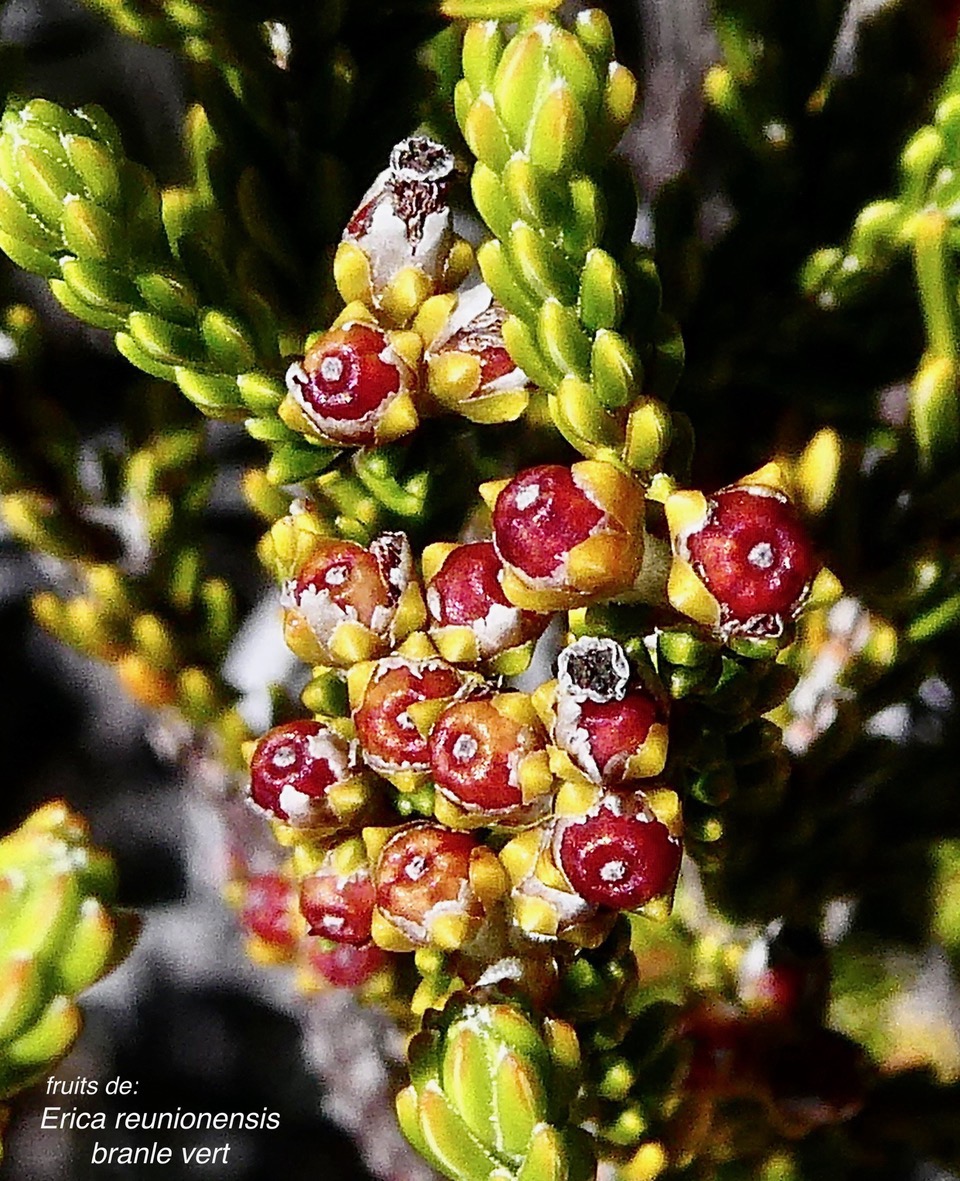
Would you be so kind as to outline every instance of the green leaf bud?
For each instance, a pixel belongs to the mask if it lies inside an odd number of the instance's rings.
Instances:
[[[504,323],[503,330],[504,342],[514,360],[535,383],[546,389],[555,388],[563,378],[562,370],[553,365],[552,361],[544,355],[540,348],[533,330],[529,327],[528,322],[518,316],[513,316]]]
[[[511,265],[501,242],[495,239],[483,244],[477,252],[477,260],[485,282],[490,286],[498,300],[508,312],[528,323],[535,322],[538,314],[538,305]],[[534,377],[515,354],[514,358],[529,376]]]
[[[481,19],[469,24],[464,34],[462,50],[463,74],[474,95],[490,89],[497,66],[503,52],[505,43],[500,24],[490,19]]]
[[[933,357],[921,366],[911,386],[910,419],[922,466],[930,469],[937,462],[955,455],[960,439],[960,394],[958,390],[957,362],[953,358]]]
[[[577,290],[577,273],[559,249],[551,245],[544,236],[522,221],[517,221],[512,225],[507,244],[510,259],[516,272],[530,291],[540,300],[552,299],[569,304],[575,303]]]
[[[171,382],[176,380],[176,375],[173,366],[160,362],[149,355],[132,336],[125,332],[117,332],[113,341],[119,353],[137,368],[158,379]]]
[[[565,1101],[574,1091],[580,1056],[569,1048],[577,1042],[572,1028],[557,1020],[539,1025],[512,1004],[457,994],[442,1013],[428,1012],[423,1032],[413,1039],[409,1050],[412,1085],[398,1099],[398,1114],[407,1137],[452,1181],[517,1181],[521,1178],[569,1180],[593,1177],[593,1161],[581,1133],[563,1126],[567,1117]],[[560,1036],[561,1026],[569,1036]]]
[[[109,970],[126,951],[132,929],[130,921],[108,909],[115,887],[115,870],[109,857],[90,845],[86,824],[60,803],[51,803],[38,810],[18,829],[0,841],[0,1096],[6,1097],[43,1075],[66,1052],[80,1029],[80,1016],[71,998]]]
[[[503,171],[502,183],[510,208],[510,219],[503,234],[491,224],[490,229],[500,238],[507,237],[516,217],[534,227],[538,227],[541,234],[564,220],[565,210],[558,186],[553,184],[537,171],[525,155],[517,153],[508,162]]]
[[[51,291],[60,304],[68,311],[79,319],[95,327],[112,330],[120,328],[123,324],[123,318],[115,313],[100,307],[90,305],[77,294],[70,285],[59,279],[50,279]]]
[[[509,42],[500,59],[492,85],[492,96],[497,111],[514,147],[526,149],[531,112],[536,110],[541,89],[550,85],[551,78],[548,73],[544,35],[552,35],[553,26],[539,25],[526,32],[518,34]]]
[[[149,663],[161,669],[172,670],[178,666],[179,656],[174,636],[169,627],[155,614],[141,614],[134,619],[132,626],[132,637],[136,648]]]
[[[513,152],[506,132],[496,112],[492,96],[484,91],[471,105],[463,123],[464,136],[471,150],[479,160],[495,171],[500,173]]]
[[[933,126],[926,126],[915,134],[904,149],[900,161],[902,181],[902,201],[905,212],[913,212],[921,207],[934,170],[939,164],[943,156],[944,142],[941,133]]]
[[[266,416],[276,410],[284,399],[286,391],[281,381],[266,374],[258,372],[241,374],[237,379],[237,383],[242,401],[254,414]]]
[[[63,139],[69,163],[81,181],[85,190],[96,204],[109,209],[116,209],[121,205],[122,191],[120,172],[110,152],[103,144],[85,136],[69,135]]]
[[[625,339],[619,333],[602,328],[595,334],[590,360],[590,374],[593,387],[600,404],[609,409],[617,409],[627,405],[636,398],[643,375],[643,371],[638,359]]]
[[[625,277],[622,270],[615,260],[603,250],[593,248],[587,255],[580,277],[578,311],[582,323],[591,333],[602,329],[615,330],[622,319],[625,303]]]
[[[657,400],[643,397],[634,406],[628,418],[627,434],[624,457],[627,463],[636,470],[655,470],[662,465],[668,450],[676,438],[677,419]]]
[[[274,451],[267,469],[267,477],[272,484],[279,485],[295,483],[312,477],[323,471],[339,454],[339,449],[314,447],[299,442],[283,444]]]
[[[601,78],[591,58],[575,35],[563,29],[556,29],[550,37],[549,50],[551,62],[558,75],[566,82],[588,122],[595,119],[600,99]]]
[[[612,63],[609,72],[603,94],[603,110],[605,118],[603,137],[610,147],[614,147],[629,123],[636,105],[637,82],[631,71],[618,63]]]
[[[204,313],[201,322],[201,332],[212,362],[226,372],[242,373],[254,368],[256,363],[256,347],[237,319],[213,308]]]
[[[0,228],[6,234],[43,253],[54,253],[61,244],[59,236],[25,206],[20,201],[6,184],[2,183],[0,187]]]
[[[128,322],[130,335],[149,357],[166,365],[188,364],[202,360],[204,353],[203,344],[197,332],[190,328],[167,321],[152,313],[136,311],[130,314]]]
[[[68,196],[62,203],[61,210],[63,241],[67,249],[78,257],[102,261],[110,260],[121,263],[125,255],[125,245],[120,227],[115,218],[108,212],[92,202],[81,197]]]
[[[564,306],[558,299],[549,296],[541,306],[538,318],[538,341],[544,354],[564,376],[573,376],[585,379],[590,375],[591,339],[583,329],[573,308]]]
[[[471,181],[471,192],[476,209],[494,236],[502,240],[508,237],[516,217],[515,210],[507,196],[505,184],[501,180],[497,173],[482,163],[478,163],[474,170]],[[510,161],[504,175],[504,182],[513,162],[515,161]],[[2,212],[0,212],[0,224],[2,224]]]
[[[580,158],[585,145],[587,125],[585,115],[568,84],[562,80],[553,84],[538,109],[531,128],[529,149],[531,162],[549,173],[557,174],[572,170]]]
[[[60,270],[67,285],[78,299],[88,306],[120,316],[137,300],[137,291],[125,276],[108,265],[91,259],[72,258],[68,256],[60,259]]]
[[[155,272],[149,272],[135,276],[136,288],[148,309],[168,320],[185,325],[193,324],[199,309],[196,294],[183,278],[174,274]]]

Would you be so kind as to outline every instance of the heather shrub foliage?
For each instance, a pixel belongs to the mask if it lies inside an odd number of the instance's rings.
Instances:
[[[0,128],[5,410],[0,426],[0,513],[10,536],[34,554],[49,583],[31,601],[36,623],[87,658],[110,665],[127,694],[156,715],[173,761],[205,771],[209,808],[230,835],[222,890],[262,971],[284,971],[304,997],[340,987],[387,1011],[406,1037],[408,1074],[395,1096],[400,1128],[427,1163],[452,1181],[635,1181],[908,1177],[916,1166],[959,1169],[960,810],[955,786],[960,576],[956,523],[960,330],[957,280],[960,112],[955,6],[928,0],[873,6],[747,2],[571,8],[513,0],[239,4],[88,0],[120,33],[169,50],[188,96],[170,177],[141,164],[130,114],[8,91]],[[29,1086],[66,1052],[80,1028],[75,996],[121,960],[136,935],[110,862],[66,803],[51,802],[0,842],[0,1102]],[[68,315],[93,328],[87,352],[116,346],[128,385],[72,390],[74,367],[53,364]],[[236,662],[257,597],[296,667],[283,684]],[[242,509],[228,560],[210,542],[210,503],[242,463]],[[698,44],[668,49],[668,21],[701,29]]]

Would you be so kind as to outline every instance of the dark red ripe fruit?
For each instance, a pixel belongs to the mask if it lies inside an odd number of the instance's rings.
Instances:
[[[333,602],[344,609],[354,608],[358,621],[370,628],[376,607],[390,608],[393,603],[375,556],[356,542],[338,540],[329,540],[321,543],[296,576],[295,597],[299,603],[303,593],[311,589],[327,593]]]
[[[470,853],[478,844],[472,836],[428,824],[419,824],[397,832],[383,847],[374,872],[377,905],[386,916],[420,926],[438,903],[458,901],[469,876]]]
[[[506,316],[504,309],[494,302],[490,302],[448,337],[443,338],[438,350],[439,354],[454,352],[471,355],[478,359],[480,368],[479,383],[473,396],[482,396],[490,391],[489,386],[508,375],[516,375],[509,384],[526,385],[528,380],[519,370],[503,343],[503,327]],[[458,307],[458,314],[462,315],[471,305],[475,306],[478,289],[474,289]]]
[[[495,308],[488,311],[449,338],[442,346],[441,352],[456,351],[475,355],[480,363],[480,385],[477,393],[482,393],[485,387],[500,378],[515,371],[517,366],[502,343],[502,316]]]
[[[262,874],[248,879],[241,915],[242,926],[265,942],[278,947],[292,947],[297,938],[294,922],[295,908],[295,893],[290,883],[279,874]]]
[[[808,535],[791,503],[781,494],[769,490],[751,491],[746,487],[736,487],[716,493],[706,525],[686,539],[692,566],[722,607],[723,619],[742,622],[791,618],[796,614],[819,567]]]
[[[382,355],[390,346],[384,330],[367,324],[355,323],[326,333],[314,343],[304,358],[303,367],[306,380],[299,385],[301,397],[308,412],[327,423],[353,423],[376,411],[401,389],[401,372],[397,365]],[[362,437],[363,441],[373,441],[374,427],[372,423]],[[351,440],[359,441],[361,436],[351,433]]]
[[[707,1005],[690,1012],[684,1017],[680,1032],[691,1041],[692,1050],[683,1083],[686,1090],[719,1094],[730,1088],[735,1081],[741,1083],[745,1081],[750,1066],[751,1050],[750,1028],[740,1011],[725,1006]]]
[[[452,697],[460,687],[460,678],[454,669],[437,661],[403,663],[383,662],[371,678],[361,703],[354,716],[357,735],[364,753],[376,768],[378,764],[395,769],[412,768],[425,770],[429,764],[428,743],[407,713],[410,706],[422,701]]]
[[[372,943],[362,947],[345,944],[340,944],[332,948],[312,947],[309,952],[309,962],[321,977],[336,987],[356,988],[362,985],[388,962],[389,954]]]
[[[616,815],[605,809],[594,816],[566,828],[562,835],[559,853],[560,866],[576,892],[589,903],[614,909],[632,910],[669,891],[674,883],[680,864],[681,846],[664,825],[655,819],[645,820],[639,816]]]
[[[499,581],[502,566],[492,542],[478,542],[461,546],[451,552],[431,582],[430,587],[436,594],[437,611],[436,620],[442,626],[451,625],[470,626],[486,617],[492,604],[510,607]]]
[[[364,874],[342,880],[334,873],[322,872],[308,876],[302,881],[300,893],[300,909],[309,926],[311,935],[318,935],[335,942],[359,946],[369,942],[371,934],[371,922],[374,904],[374,889],[368,875]]]
[[[633,754],[644,742],[657,716],[656,704],[646,693],[630,692],[620,701],[597,703],[588,700],[582,703],[578,725],[586,730],[591,754],[602,776],[612,760]]]
[[[281,793],[287,788],[313,798],[322,799],[327,788],[340,779],[339,769],[333,766],[327,758],[316,756],[310,749],[310,738],[319,734],[326,729],[313,720],[299,720],[277,726],[261,738],[255,750],[251,764],[251,794],[255,803],[284,821],[290,818],[280,802]]]
[[[498,345],[487,346],[480,354],[481,368],[481,383],[486,385],[514,371],[517,367],[506,348]]]
[[[485,811],[496,811],[516,806],[522,802],[521,790],[515,779],[515,766],[521,756],[540,745],[531,731],[497,711],[490,700],[472,700],[455,703],[442,714],[431,733],[429,750],[434,781],[443,793],[464,806]]]
[[[822,940],[809,928],[785,926],[768,933],[763,943],[750,949],[741,963],[740,998],[751,1011],[775,1020],[799,1020],[808,1025],[822,1023],[829,999],[831,973],[828,954]],[[760,961],[756,953],[761,947],[765,952],[765,962]]]
[[[546,578],[554,575],[573,547],[587,539],[603,517],[603,512],[576,483],[570,469],[560,465],[542,465],[521,471],[502,491],[497,498],[493,516],[494,538],[497,550],[503,561],[532,578]]]
[[[805,1131],[849,1119],[861,1109],[866,1096],[867,1068],[863,1050],[854,1042],[831,1029],[814,1029],[780,1043],[770,1043],[764,1062],[771,1095],[780,1113],[788,1120]]]

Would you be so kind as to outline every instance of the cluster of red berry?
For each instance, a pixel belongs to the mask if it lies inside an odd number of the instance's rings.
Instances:
[[[684,1118],[675,1122],[683,1129],[685,1154],[744,1155],[746,1145],[757,1145],[757,1111],[779,1134],[791,1139],[805,1136],[815,1128],[848,1120],[862,1108],[870,1071],[861,1046],[825,1025],[829,995],[830,971],[826,949],[812,931],[775,924],[747,949],[741,960],[734,1001],[700,1001],[683,1016],[680,1030],[691,1050],[684,1078]]]
[[[462,952],[485,982],[557,940],[593,947],[606,936],[619,910],[668,914],[681,861],[682,804],[667,777],[670,695],[614,638],[581,633],[557,644],[556,675],[530,694],[509,686],[557,615],[613,599],[646,601],[721,641],[778,638],[800,609],[818,569],[809,539],[770,468],[708,498],[660,478],[657,488],[610,457],[564,464],[542,464],[480,487],[489,512],[490,539],[429,545],[417,563],[404,533],[384,533],[367,545],[328,536],[308,502],[297,502],[286,525],[302,540],[282,591],[287,643],[299,657],[345,681],[350,712],[277,725],[250,752],[250,798],[270,818],[283,844],[297,846],[292,877],[263,880],[262,905],[247,909],[249,925],[269,944],[291,944],[308,930],[328,957],[333,944],[354,949],[354,965],[378,966],[381,953],[429,947]],[[453,161],[438,144],[407,140],[347,227],[337,267],[341,291],[361,297],[331,331],[316,336],[288,376],[287,420],[329,442],[373,447],[411,427],[424,404],[420,345],[427,339],[427,393],[458,391],[458,408],[529,387],[504,347],[501,314],[483,284],[460,275],[445,202]],[[355,980],[339,960],[328,979]],[[655,501],[657,525],[644,520]]]

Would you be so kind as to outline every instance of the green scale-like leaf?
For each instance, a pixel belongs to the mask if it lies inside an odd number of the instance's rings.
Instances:
[[[31,1083],[68,1050],[80,1028],[80,1015],[72,999],[111,969],[125,953],[134,927],[129,917],[109,910],[115,887],[115,869],[108,855],[90,845],[86,825],[58,802],[39,809],[20,828],[0,841],[0,1097],[7,1097]]]
[[[276,332],[257,295],[231,279],[211,244],[177,219],[192,207],[189,201],[165,200],[163,211],[155,178],[123,155],[116,130],[102,111],[92,108],[71,112],[43,100],[12,104],[4,114],[0,131],[0,247],[20,265],[47,278],[58,301],[81,320],[114,333],[117,348],[127,360],[153,377],[173,382],[206,416],[241,420],[253,411],[256,424],[251,433],[269,442],[275,451],[270,477],[283,482],[307,478],[323,470],[337,453],[332,449],[297,445],[285,429],[272,433],[259,420],[280,426],[274,414],[282,396],[282,362]]]
[[[451,999],[442,1013],[429,1013],[423,1030],[410,1045],[411,1086],[397,1100],[400,1123],[411,1142],[452,1181],[517,1181],[544,1178],[559,1181],[580,1181],[593,1176],[593,1163],[578,1131],[566,1127],[565,1100],[574,1094],[580,1057],[569,1052],[576,1039],[571,1026],[553,1020],[542,1027],[513,1004],[460,994]]]

